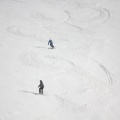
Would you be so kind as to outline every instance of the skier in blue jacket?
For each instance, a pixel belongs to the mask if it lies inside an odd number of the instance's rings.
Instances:
[[[50,47],[53,48],[54,48],[53,41],[50,39],[49,38],[48,45],[52,46]]]

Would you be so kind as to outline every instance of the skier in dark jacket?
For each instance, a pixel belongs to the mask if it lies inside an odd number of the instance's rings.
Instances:
[[[39,87],[39,93],[42,94],[43,94],[44,85],[41,79],[40,82],[40,83],[38,87]]]
[[[49,38],[48,45],[50,44],[51,48],[54,48],[53,41],[50,39]]]

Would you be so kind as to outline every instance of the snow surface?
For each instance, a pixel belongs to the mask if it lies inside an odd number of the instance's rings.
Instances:
[[[0,0],[0,120],[120,120],[120,96],[119,92],[120,88],[120,53],[119,55],[120,47],[120,0]],[[43,80],[45,86],[44,95],[36,95],[33,93],[38,93],[39,80]],[[47,43],[50,37],[53,41],[56,49],[49,49],[50,47]]]

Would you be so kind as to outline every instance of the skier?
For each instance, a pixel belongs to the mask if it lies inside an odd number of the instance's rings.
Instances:
[[[50,39],[49,38],[48,45],[50,44],[52,50],[54,48],[53,41]]]
[[[38,87],[39,87],[39,94],[43,94],[44,85],[41,79],[40,82],[40,83]]]

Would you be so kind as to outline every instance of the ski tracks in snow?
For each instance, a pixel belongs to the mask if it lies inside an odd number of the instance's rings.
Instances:
[[[85,71],[81,71],[83,70],[75,63],[74,62],[61,57],[52,55],[51,56],[49,55],[43,57],[47,57],[46,58],[40,57],[39,56],[39,55],[33,52],[29,52],[22,56],[21,63],[22,61],[22,63],[31,67],[36,67],[38,68],[42,66],[43,65],[48,66],[52,66],[52,68],[62,68],[57,70],[58,71],[50,72],[46,72],[46,75],[49,75],[53,77],[53,79],[58,80],[56,81],[63,79],[62,76],[66,75],[66,76],[71,74],[71,77],[75,77],[75,75],[77,75],[81,78],[79,78],[79,83],[81,80],[81,85],[77,85],[80,86],[74,89],[76,90],[68,90],[70,91],[62,94],[64,95],[53,95],[53,98],[57,101],[58,101],[59,106],[56,108],[57,110],[62,109],[66,110],[64,111],[69,111],[76,112],[81,110],[85,110],[85,109],[89,103],[89,102],[94,100],[97,99],[93,96],[96,96],[98,100],[100,98],[99,93],[100,92],[104,94],[102,95],[106,94],[104,92],[104,88],[103,91],[101,87],[100,89],[99,86],[100,81],[97,80],[97,79],[92,76],[88,75],[90,74]],[[111,87],[113,83],[113,81],[110,72],[101,64],[96,61],[92,59],[96,65],[96,62],[105,73],[108,79],[108,83]],[[76,99],[80,99],[79,102],[76,103],[74,99],[77,96],[80,96],[77,98]],[[89,97],[89,101],[87,100],[88,98],[84,96],[88,96]],[[75,96],[75,97],[71,98],[70,96]],[[105,84],[103,88],[107,87],[106,86]],[[89,92],[92,90],[94,92]],[[41,58],[42,58],[44,59],[42,60]],[[66,81],[65,79],[64,81]],[[96,82],[98,81],[98,83]],[[83,100],[84,98],[84,102]],[[97,83],[94,83],[95,82]],[[97,93],[99,94],[96,94]],[[81,96],[83,97],[80,97]]]
[[[55,99],[58,101],[59,105],[59,107],[55,110],[63,110],[71,112],[76,112],[81,111],[86,109],[87,104],[80,105],[72,103],[72,102],[57,95],[54,95]]]
[[[76,28],[80,30],[84,30],[87,28],[86,27],[107,22],[110,18],[110,11],[104,8],[99,8],[88,5],[81,3],[82,4],[77,4],[77,8],[75,5],[75,8],[71,10],[68,9],[64,11],[57,11],[55,14],[49,15],[47,12],[45,13],[37,11],[34,15],[30,15],[33,16],[31,17],[39,21],[42,25],[44,30],[53,34],[57,34],[56,30],[57,31],[59,32],[56,27],[52,26],[55,24],[56,26],[60,24],[66,24]],[[81,78],[87,79],[85,80],[87,81],[91,81],[90,79],[90,75],[87,73],[86,73],[83,71],[86,76],[82,74],[81,69],[80,67],[73,62],[69,60],[62,58],[54,56],[46,56],[47,60],[45,61],[41,60],[37,54],[33,52],[29,52],[24,54],[21,57],[21,61],[22,63],[31,67],[36,67],[38,68],[42,66],[42,63],[47,66],[60,67],[61,67],[62,64],[62,70],[54,73],[51,73],[51,75],[58,76],[54,79],[57,79],[62,76],[63,73],[74,72],[75,72],[81,76]],[[88,86],[86,85],[85,89],[82,89],[76,88],[73,93],[71,90],[69,92],[65,93],[63,93],[63,96],[57,95],[53,95],[54,100],[58,101],[58,106],[56,109],[58,110],[63,109],[67,111],[74,112],[81,111],[86,109],[87,105],[90,101],[88,101],[87,102],[87,98],[85,99],[86,101],[78,102],[73,102],[73,101],[72,97],[70,100],[70,96],[73,95],[73,96],[77,94],[79,96],[82,94],[80,93],[84,94],[91,89],[95,89],[93,88],[87,87],[91,84],[88,84]],[[18,36],[26,37],[36,39],[40,39],[37,33],[33,34],[29,33],[30,32],[26,33],[19,28],[15,26],[9,26],[7,29],[8,32]],[[113,81],[110,72],[108,71],[106,67],[105,67],[101,64],[95,61],[105,73],[108,78],[109,83],[112,87]],[[57,13],[61,15],[61,17],[56,17]],[[21,0],[13,0],[12,1],[18,2]],[[92,97],[91,101],[95,99],[96,98]],[[84,12],[84,15],[81,15],[82,12]],[[5,118],[5,117],[1,119],[2,120],[6,119]],[[100,91],[96,91],[94,92],[98,92]],[[95,85],[91,86],[94,87]],[[66,98],[65,96],[66,94]]]
[[[58,95],[54,95],[54,97],[58,102],[60,106],[57,108],[58,110],[61,109],[61,110],[64,109],[66,111],[73,112],[82,111],[80,110],[85,110],[87,106],[90,102],[95,100],[100,99],[99,92],[103,93],[103,97],[105,93],[104,93],[105,91],[100,88],[97,87],[99,87],[98,83],[100,82],[99,80],[97,84],[95,83],[97,79],[89,75],[90,74],[86,72],[86,73],[81,70],[81,68],[73,62],[65,59],[54,56],[47,56],[50,57],[50,58],[55,60],[57,59],[61,61],[61,60],[65,60],[67,64],[71,64],[71,67],[69,69],[61,71],[60,73],[60,71],[52,74],[54,76],[56,76],[56,80],[61,79],[62,74],[66,74],[74,72],[80,76],[81,76],[81,79],[85,80],[88,85],[84,85],[87,87],[80,88],[82,87],[80,86],[73,91],[71,90],[68,91],[70,92],[63,93],[62,96]],[[107,76],[108,76],[109,84],[112,85],[112,78],[109,71],[103,66],[104,65],[99,64],[100,68],[102,68],[103,72],[104,70]],[[76,103],[74,99],[79,99],[79,102]],[[88,98],[84,96],[88,96],[89,98],[89,100],[87,100]],[[72,98],[69,96],[73,96]],[[76,98],[74,97],[79,96]],[[90,91],[92,90],[93,92]],[[84,97],[84,102],[83,100]],[[105,85],[104,87],[106,87]],[[96,62],[95,63],[96,65]],[[93,93],[94,92],[96,93]],[[83,97],[80,97],[81,96]]]
[[[106,89],[110,89],[111,88],[106,88],[107,87],[109,86],[105,85],[103,86],[105,87],[99,88],[99,82],[100,82],[99,80],[98,83],[94,83],[94,82],[98,82],[97,81],[97,79],[92,76],[88,75],[90,74],[86,72],[86,73],[81,70],[78,65],[77,65],[71,61],[67,60],[64,60],[67,62],[71,64],[71,68],[68,69],[70,70],[65,71],[60,73],[60,72],[54,74],[60,74],[57,76],[58,75],[54,75],[58,77],[56,78],[57,80],[59,76],[60,78],[64,72],[68,73],[69,72],[74,72],[78,73],[81,77],[81,79],[88,81],[89,81],[87,86],[84,88],[85,87],[81,88],[83,89],[77,88],[73,91],[69,90],[71,91],[65,93],[64,92],[62,96],[56,95],[54,95],[55,99],[57,100],[60,105],[59,109],[64,109],[66,111],[73,112],[82,111],[80,110],[85,110],[87,106],[87,104],[88,104],[92,101],[100,99],[101,96],[99,96],[99,92],[100,92],[104,95],[103,96],[106,94],[106,90],[109,91]],[[111,87],[113,85],[113,81],[112,77],[110,73],[105,66],[104,66],[96,61],[92,59],[96,65],[96,62],[103,71],[106,75],[108,79],[108,85]],[[74,99],[74,95],[79,96],[78,98],[75,99],[80,99],[79,102],[75,103]],[[88,98],[84,96],[88,96],[89,98],[89,100],[86,99]],[[52,59],[56,59],[56,57],[52,57]],[[84,101],[80,101],[83,99],[84,97]],[[105,89],[105,91],[102,89],[105,88]],[[69,96],[73,96],[72,98]],[[61,59],[63,58],[58,58]],[[90,91],[92,90],[93,92]],[[83,97],[80,97],[81,96]]]
[[[78,4],[77,5],[74,9],[70,10],[67,11],[69,12],[67,12],[69,16],[69,18],[65,23],[81,30],[85,30],[88,26],[91,26],[107,22],[110,18],[110,12],[109,10],[105,8],[95,7],[88,4],[82,3]],[[81,13],[85,12],[84,13],[84,14]]]
[[[59,36],[64,33],[61,32],[61,28],[59,28],[59,26],[63,25],[68,25],[75,28],[80,30],[81,31],[89,32],[90,31],[86,28],[89,26],[92,26],[103,23],[107,22],[110,18],[110,11],[105,8],[94,7],[94,6],[87,4],[80,2],[82,3],[75,3],[74,2],[73,7],[71,10],[70,8],[63,11],[58,9],[53,13],[52,14],[48,14],[49,12],[53,12],[54,10],[54,9],[47,11],[41,12],[43,11],[38,11],[36,12],[32,15],[30,15],[32,19],[37,19],[42,26],[42,27],[44,34],[56,36]],[[23,31],[22,29],[15,26],[9,26],[7,29],[7,31],[15,35],[24,37],[28,37],[30,38],[40,40],[38,41],[43,42],[41,38],[46,37],[41,35],[43,34],[41,33],[35,33],[31,34],[28,30],[28,33],[25,33],[23,28]],[[19,0],[12,0],[15,1],[21,1]],[[81,13],[85,12],[84,13],[84,14]],[[58,15],[59,13],[59,17]]]
[[[54,16],[50,16],[47,12],[47,15],[44,13],[37,11],[39,12],[37,12],[33,15],[32,16],[33,18],[38,20],[43,26],[43,27],[48,26],[52,25],[51,26],[54,24],[56,25],[61,24],[69,20],[70,18],[70,16],[67,11],[62,11],[64,12],[57,10],[59,11],[56,11],[55,10],[55,14],[52,15]],[[60,16],[61,14],[61,18],[60,19],[57,15],[59,14]],[[57,14],[56,16],[56,12],[57,12]]]
[[[108,70],[107,68],[97,61],[93,59],[91,60],[95,61],[104,72],[106,75],[108,79],[108,82],[110,86],[111,88],[113,84],[113,79],[111,74]]]

